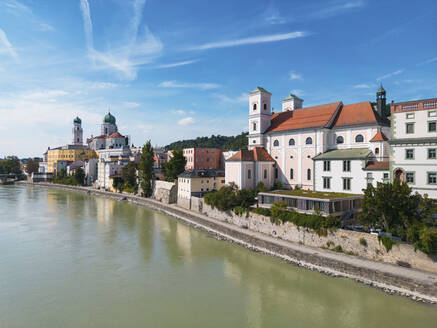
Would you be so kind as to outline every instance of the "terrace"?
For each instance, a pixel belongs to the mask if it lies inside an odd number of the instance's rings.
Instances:
[[[266,192],[262,192],[258,194],[258,205],[261,207],[269,208],[274,202],[285,201],[289,209],[299,212],[310,214],[317,212],[324,216],[333,215],[335,216],[348,217],[354,216],[361,208],[361,201],[362,195],[343,193],[326,192],[303,190],[276,190],[278,191]]]

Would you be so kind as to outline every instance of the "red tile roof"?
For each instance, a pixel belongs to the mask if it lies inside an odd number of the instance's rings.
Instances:
[[[240,150],[235,154],[226,161],[244,161],[275,162],[275,161],[266,150],[262,147],[255,147],[254,149],[250,150]]]
[[[336,112],[337,109],[342,105],[341,101],[327,104],[326,104],[299,109],[277,113],[272,115],[270,128],[265,132],[273,132],[305,128],[318,127],[322,127],[328,124]]]
[[[375,136],[369,141],[372,142],[386,141],[389,139],[380,131],[375,134]]]
[[[374,162],[368,162],[366,165],[365,170],[389,170],[389,162],[387,161],[376,161]]]
[[[106,136],[108,135],[103,135],[97,136],[90,138],[87,139],[87,143],[88,143],[95,139],[99,139],[114,138],[124,138],[123,134],[122,136],[118,131]]]
[[[343,106],[333,126],[333,127],[353,125],[361,124],[366,123],[379,123],[371,104],[368,100],[364,102],[346,105]]]

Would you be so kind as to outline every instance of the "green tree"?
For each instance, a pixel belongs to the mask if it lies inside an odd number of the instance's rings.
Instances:
[[[1,160],[0,161],[0,173],[5,174],[18,174],[16,175],[22,174],[21,166],[20,164],[20,160],[15,156],[9,156],[8,158]]]
[[[137,179],[137,165],[135,162],[131,161],[121,169],[121,178],[124,185],[124,189],[130,192],[136,192],[138,188]]]
[[[143,147],[139,165],[139,173],[140,183],[143,193],[144,197],[150,197],[152,193],[153,166],[154,164],[154,152],[150,141],[149,139]]]
[[[76,169],[73,176],[75,183],[82,186],[85,184],[85,174],[84,170],[80,167]]]
[[[114,177],[113,180],[113,186],[117,191],[121,192],[123,189],[123,179],[120,177]]]
[[[164,167],[165,169],[165,176],[167,181],[171,181],[172,182],[177,179],[178,175],[184,172],[185,170],[186,160],[184,156],[183,155],[183,151],[181,150],[176,150],[174,151],[173,152],[173,157],[166,163]]]
[[[28,173],[30,175],[35,172],[38,172],[39,166],[39,162],[37,161],[32,160],[34,159],[29,159],[26,164],[25,171],[26,169],[26,173]]]

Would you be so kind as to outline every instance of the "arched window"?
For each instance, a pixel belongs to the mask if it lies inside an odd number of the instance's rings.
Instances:
[[[305,144],[306,143],[308,145],[312,144],[312,142],[313,142],[311,137],[307,137],[306,140]]]
[[[257,108],[257,106],[255,102],[253,105],[253,110],[255,111]]]
[[[295,144],[295,141],[292,137],[289,141],[289,145],[292,146],[296,145]]]
[[[308,168],[307,171],[307,180],[311,180],[311,169]]]
[[[355,137],[355,142],[359,143],[364,141],[363,135],[359,134]]]
[[[375,148],[375,154],[378,155],[379,153],[379,148]]]
[[[277,140],[275,140],[273,144],[276,148],[277,147],[279,146],[279,141]]]
[[[267,104],[264,104],[264,110],[267,110]]]
[[[337,136],[336,141],[337,144],[343,144],[344,142],[344,138],[341,136]]]
[[[292,167],[290,170],[290,179],[293,179],[294,177],[294,171]]]

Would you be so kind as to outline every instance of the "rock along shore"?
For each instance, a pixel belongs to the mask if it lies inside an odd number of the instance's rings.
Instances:
[[[71,186],[48,183],[40,183],[18,182],[22,184],[49,187],[82,192],[92,195],[102,196],[120,201],[126,201],[160,211],[192,226],[213,235],[217,239],[226,240],[240,245],[254,251],[274,256],[299,266],[335,277],[345,277],[370,286],[378,288],[388,293],[401,295],[417,301],[437,304],[437,274],[418,270],[401,267],[392,264],[374,261],[318,248],[301,245],[285,241],[214,219],[204,215],[184,209],[174,204],[168,205],[155,200],[132,195],[120,194],[84,187]]]

